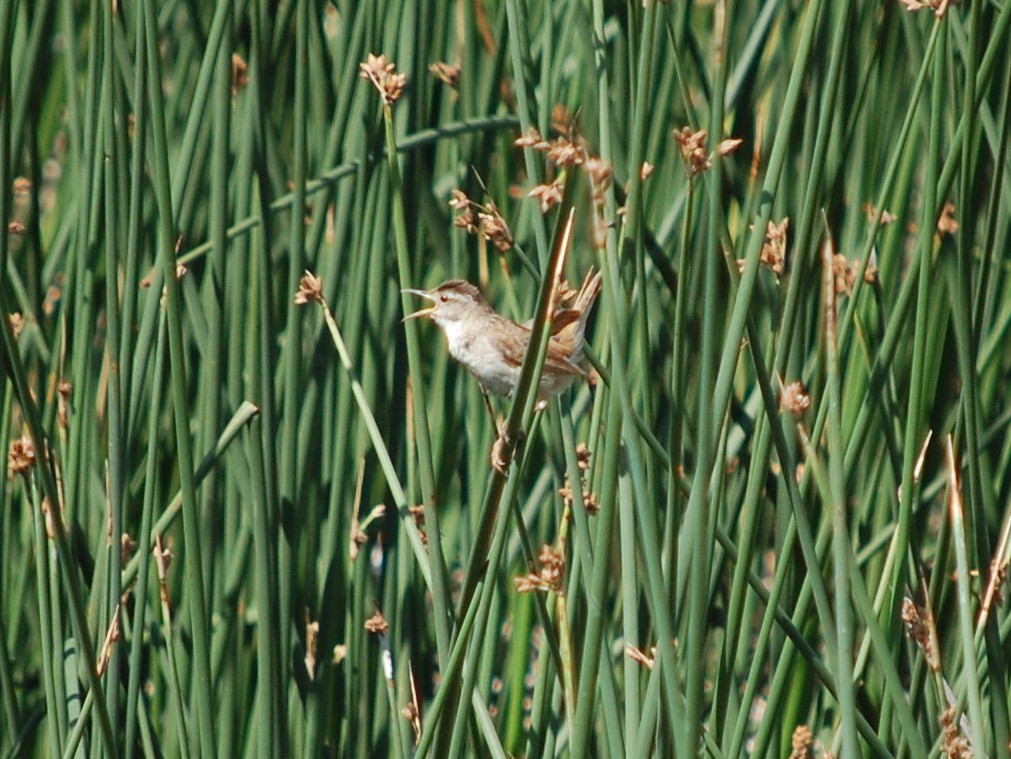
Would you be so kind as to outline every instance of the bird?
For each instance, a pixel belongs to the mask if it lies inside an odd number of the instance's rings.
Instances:
[[[501,396],[511,396],[519,380],[522,365],[531,336],[531,321],[521,325],[497,313],[474,284],[462,279],[451,279],[429,290],[407,289],[402,291],[429,300],[432,305],[409,314],[405,319],[428,318],[444,332],[450,354],[476,378],[485,392]],[[538,406],[543,407],[549,398],[565,390],[578,378],[588,377],[583,367],[586,322],[601,288],[601,274],[591,268],[570,305],[556,310],[553,316],[550,335],[538,391]]]

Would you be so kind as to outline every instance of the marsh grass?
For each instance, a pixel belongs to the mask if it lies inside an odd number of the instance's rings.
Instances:
[[[1010,756],[1007,573],[1011,545],[1009,288],[1011,15],[1001,4],[967,0],[940,16],[905,2],[502,2],[66,3],[0,3],[0,216],[11,225],[0,239],[0,431],[9,459],[0,487],[0,750],[3,756],[897,756]],[[450,359],[435,325],[401,319],[415,304],[400,291],[455,277],[475,280],[501,312],[535,324],[521,387],[493,407],[517,444],[504,475],[489,466],[497,431],[475,382]],[[593,377],[537,411],[532,390],[547,335],[553,265],[570,208],[575,220],[564,272],[576,284],[592,265],[605,274],[589,335]],[[387,98],[359,73],[371,53],[390,63]],[[550,183],[560,201],[544,213],[529,191]]]

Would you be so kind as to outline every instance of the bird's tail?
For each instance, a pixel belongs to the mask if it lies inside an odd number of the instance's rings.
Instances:
[[[601,288],[601,272],[595,272],[591,266],[571,307],[559,311],[555,314],[553,322],[553,336],[561,345],[572,346],[569,350],[569,360],[577,365],[583,360],[584,336],[586,322]]]

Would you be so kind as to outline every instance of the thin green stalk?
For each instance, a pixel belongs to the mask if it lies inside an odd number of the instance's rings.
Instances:
[[[739,527],[737,543],[741,549],[734,568],[726,626],[727,640],[722,649],[721,671],[718,691],[714,696],[714,704],[718,707],[732,697],[736,682],[735,669],[740,651],[739,644],[749,645],[749,641],[742,640],[744,631],[743,616],[747,597],[746,588],[753,557],[753,547],[757,544],[759,535],[759,517],[764,507],[760,498],[760,491],[764,484],[764,467],[760,464],[769,460],[773,438],[769,424],[764,417],[758,420],[755,441],[755,463],[749,474]],[[729,736],[733,721],[728,714],[723,720],[722,730],[724,739]],[[739,732],[743,727],[743,720],[738,720],[735,727]],[[735,750],[740,752],[740,738],[738,736]],[[739,713],[748,711],[745,706]]]
[[[623,660],[624,679],[623,700],[625,726],[624,743],[626,751],[654,733],[652,729],[644,729],[644,713],[655,719],[662,708],[659,700],[651,702],[642,698],[641,664],[628,655]],[[635,501],[630,477],[626,474],[618,476],[617,493],[612,489],[601,502],[601,514],[606,504],[611,512],[618,511],[621,552],[625,565],[629,567],[637,553],[636,536],[636,519],[633,505]],[[636,573],[622,572],[621,602],[623,611],[621,631],[626,644],[636,647],[645,647],[650,639],[644,638],[643,627],[638,614],[632,611],[638,609],[642,601],[641,579]],[[601,565],[608,563],[605,541],[601,541],[594,578],[595,583],[600,581],[596,573]],[[660,678],[650,676],[648,689],[655,692],[655,699],[659,699]],[[601,520],[601,530],[613,528],[613,524]],[[617,472],[617,465],[613,463],[605,471]],[[614,444],[614,455],[619,455],[619,446]],[[606,651],[602,645],[600,651],[602,658]],[[608,404],[617,411],[617,404]],[[609,533],[601,531],[601,538]],[[599,586],[595,584],[594,590],[599,592]]]
[[[167,585],[167,570],[170,557],[162,546],[160,534],[156,539],[156,544],[153,550],[153,560],[157,568],[162,616],[162,633],[165,644],[164,652],[167,665],[166,677],[173,710],[175,714],[175,723],[178,742],[177,749],[180,756],[186,759],[191,755],[191,738],[187,723],[183,694],[183,687],[179,674],[179,669],[176,656],[176,643],[172,625],[172,614]]]
[[[259,644],[257,648],[257,678],[255,719],[257,754],[263,757],[272,756],[281,741],[278,706],[272,696],[280,690],[281,668],[278,655],[278,626],[275,621],[278,615],[268,611],[279,607],[276,583],[276,551],[274,539],[279,527],[268,505],[267,489],[263,484],[266,475],[260,444],[263,433],[258,419],[251,425],[248,437],[245,442],[252,481],[252,524],[255,564],[255,601],[261,616],[257,628]]]
[[[292,626],[287,618],[292,615],[294,570],[290,528],[301,502],[296,460],[299,450],[299,409],[305,401],[303,373],[303,310],[289,297],[285,317],[285,344],[278,357],[282,379],[279,427],[276,431],[279,448],[278,479],[277,566],[276,581],[278,610],[283,620],[278,630],[276,660],[278,667],[277,689],[267,695],[273,704],[277,721],[275,755],[288,755],[287,715],[287,689],[282,686],[282,680],[288,671]],[[294,42],[293,142],[291,164],[294,197],[288,224],[287,291],[294,292],[305,269],[305,184],[308,172],[307,133],[309,84],[308,39],[308,0],[298,0],[295,5],[293,30]]]
[[[968,549],[971,539],[965,519],[964,503],[961,492],[960,467],[955,453],[951,436],[946,439],[946,448],[949,508],[955,552],[957,574],[956,576],[958,629],[962,655],[962,672],[966,693],[961,697],[968,701],[970,724],[971,749],[975,755],[988,755],[993,749],[983,737],[984,720],[981,697],[981,685],[977,674],[976,663],[977,655],[973,632],[973,610],[976,600],[969,587],[970,567],[968,557]]]
[[[630,522],[634,507],[640,518],[646,517],[646,522],[637,524],[645,546],[649,599],[657,628],[659,655],[665,704],[678,740],[678,750],[687,754],[693,751],[681,729],[682,723],[678,717],[683,698],[675,676],[675,658],[672,645],[673,629],[668,612],[668,594],[663,588],[659,551],[653,526],[654,515],[646,511],[641,470],[641,453],[637,437],[625,430],[626,419],[634,418],[634,412],[628,397],[628,383],[624,361],[624,346],[629,333],[626,299],[622,289],[617,258],[618,236],[612,229],[607,237],[607,246],[604,258],[605,306],[610,317],[611,355],[617,360],[613,361],[608,431],[609,447],[605,448],[604,469],[606,482],[616,483],[619,458],[619,441],[624,440],[633,479],[634,505],[623,497],[619,504],[623,522]],[[610,106],[609,80],[604,62],[604,4],[598,0],[592,4],[594,35],[594,59],[600,73],[596,81],[600,111],[598,121],[601,134],[601,158],[612,165],[614,144],[610,129],[612,118]],[[607,211],[614,212],[617,205],[612,189],[606,193]],[[640,110],[639,125],[644,124],[644,113]],[[609,485],[604,494],[613,492],[614,485]],[[639,103],[641,109],[646,101],[641,99]]]
[[[445,560],[442,553],[442,534],[436,500],[436,488],[426,394],[421,371],[422,363],[418,326],[413,319],[404,323],[413,407],[413,426],[417,448],[421,479],[422,499],[425,506],[425,519],[431,530],[431,578],[427,581],[432,594],[437,649],[440,663],[444,665],[449,653],[452,612]],[[387,162],[391,188],[393,225],[399,279],[402,289],[414,280],[410,263],[406,216],[396,137],[391,104],[384,103],[383,116]],[[405,315],[411,312],[410,294],[401,292],[401,304]]]
[[[578,675],[579,694],[573,699],[576,710],[572,722],[572,751],[576,755],[587,746],[590,736],[590,716],[595,712],[594,705],[598,687],[604,691],[612,689],[610,672],[599,669],[605,660],[604,629],[609,616],[608,601],[612,594],[611,588],[613,581],[611,555],[617,507],[613,489],[597,493],[599,508],[596,517],[597,544],[591,548],[583,503],[582,487],[579,483],[580,470],[576,461],[574,441],[567,440],[565,446],[569,482],[572,490],[576,525],[576,542],[588,581],[586,592],[587,611],[583,631],[582,663]],[[623,522],[621,533],[623,541],[634,536],[634,521],[626,527]],[[626,698],[636,682],[625,682]],[[568,422],[563,431],[564,437],[571,438]],[[591,656],[594,660],[592,667],[588,661]]]
[[[534,83],[531,75],[532,67],[529,36],[525,21],[526,15],[520,5],[519,0],[506,0],[505,7],[510,42],[508,50],[514,79],[517,83],[516,92],[516,107],[520,122],[520,129],[523,134],[529,134],[537,124],[536,103],[532,93]],[[536,249],[542,272],[550,271],[549,264],[550,252],[547,230],[543,217],[534,213],[530,218],[533,229]],[[531,147],[526,147],[523,151],[524,165],[528,181],[534,184],[540,184],[543,174],[540,163]]]
[[[49,570],[48,566],[51,554],[43,522],[42,506],[37,497],[36,487],[29,487],[27,480],[25,484],[26,502],[31,503],[35,542],[36,581],[38,589],[38,607],[42,660],[42,676],[47,700],[53,704],[57,704],[55,678],[60,668],[54,653],[53,627],[50,616],[53,605],[48,582]],[[50,756],[54,758],[59,756],[59,748],[66,743],[66,729],[58,714],[54,712],[47,721],[46,730],[50,748]]]
[[[142,543],[137,554],[139,565],[136,585],[133,589],[134,598],[138,601],[134,606],[133,623],[130,637],[129,678],[127,686],[126,725],[126,739],[123,746],[129,751],[133,751],[138,723],[138,707],[140,696],[140,682],[144,649],[144,633],[147,610],[148,583],[151,564],[148,554],[148,544]],[[156,465],[157,427],[160,420],[165,371],[164,367],[167,333],[163,327],[159,334],[148,423],[148,446],[145,461],[145,485],[143,494],[140,536],[150,535],[152,530],[156,475]],[[130,587],[125,578],[121,582],[124,587]]]
[[[441,751],[436,745],[440,755],[451,756],[464,756],[465,733],[469,723],[467,716],[472,706],[467,696],[475,692],[477,666],[488,621],[493,594],[494,584],[484,586],[481,596],[473,596],[474,602],[462,607],[461,614],[468,614],[470,605],[477,606],[476,629],[470,640],[465,643],[459,635],[454,641],[454,650],[465,645],[468,653],[459,679],[446,682],[443,687],[449,690],[450,705],[454,705],[455,711],[452,722],[447,724],[444,720],[441,726],[444,734],[449,731],[448,743],[440,734]],[[502,556],[511,515],[510,508],[500,508],[494,512],[496,517],[488,550],[483,556],[487,561],[488,569],[497,571],[502,565]],[[507,506],[515,496],[517,477],[511,477],[506,485],[502,497]],[[483,573],[476,578],[475,585],[487,575]],[[494,491],[494,485],[490,485],[489,491]]]
[[[415,754],[416,759],[425,759],[431,749],[433,739],[438,732],[432,728],[440,722],[442,710],[446,705],[450,690],[446,688],[439,688],[436,693],[434,700],[429,707],[425,716],[425,726]],[[465,645],[455,645],[443,673],[445,679],[456,679],[464,662],[465,654],[469,649],[466,643],[469,639],[478,613],[478,604],[472,604],[461,623],[457,637]],[[475,593],[479,595],[483,587],[483,581],[476,586]]]
[[[427,587],[434,593],[432,572],[427,553],[414,519],[409,510],[409,502],[368,402],[364,390],[354,374],[355,370],[343,338],[326,301],[320,298],[319,302],[327,326],[343,367],[348,376],[356,403],[384,475],[400,517],[407,531],[409,540]]]
[[[706,610],[710,581],[712,547],[709,542],[711,505],[715,500],[715,491],[711,490],[710,473],[717,460],[716,435],[723,427],[724,407],[707,392],[698,393],[696,445],[698,451],[694,478],[685,516],[684,535],[689,542],[679,558],[688,564],[689,587],[686,602],[686,722],[691,732],[691,745],[696,745],[700,740],[706,631]],[[722,187],[722,158],[719,150],[713,149],[706,204],[708,212],[703,263],[703,304],[701,344],[707,347],[717,345],[717,307],[724,295],[718,291],[717,270],[720,263],[719,236],[723,216]],[[725,57],[726,5],[722,0],[714,6],[712,94],[710,100],[709,140],[714,146],[722,137],[724,114],[723,108],[727,74]],[[699,381],[702,387],[712,387],[716,377],[715,350],[704,350],[700,358],[701,365]],[[729,366],[726,352],[718,371],[724,374]],[[739,291],[739,298],[748,298]]]
[[[981,406],[977,368],[981,339],[974,328],[973,309],[975,241],[972,236],[977,228],[975,216],[970,214],[959,228],[956,238],[958,248],[957,269],[952,300],[960,376],[969,379],[961,385],[961,417],[964,428],[964,444],[970,496],[965,514],[970,558],[974,566],[984,565],[991,536],[986,524],[988,515],[995,512],[995,495],[984,486],[984,456],[981,443]],[[972,136],[978,133],[976,103],[976,78],[970,74],[978,67],[978,52],[981,24],[981,2],[970,3],[970,19],[965,69],[969,73],[964,82],[962,121],[969,136],[962,141],[960,184],[958,190],[959,208],[971,208],[974,175],[973,167],[977,162],[978,149]],[[995,742],[1005,756],[1011,753],[1011,727],[1007,710],[998,708],[992,711]],[[997,642],[995,625],[991,621],[986,639],[987,657],[1000,669],[1000,661],[1006,658]],[[1007,683],[995,677],[992,685],[994,702],[1007,701],[1008,692]],[[982,715],[982,704],[976,703],[980,719]],[[974,704],[970,690],[970,707]]]
[[[833,539],[833,565],[836,629],[836,681],[839,702],[843,750],[846,757],[857,757],[859,752],[856,721],[856,699],[852,668],[854,630],[850,586],[850,573],[852,561],[844,472],[844,453],[841,411],[841,376],[837,328],[837,313],[833,261],[833,248],[827,241],[823,248],[823,277],[825,340],[827,356],[827,382],[829,401],[827,432]]]
[[[78,718],[74,721],[73,728],[68,736],[65,749],[62,754],[63,759],[73,759],[75,755],[80,756],[82,751],[81,744],[85,734],[86,728],[89,723],[88,719],[94,702],[94,691],[89,691],[86,696],[80,710]]]
[[[205,595],[203,559],[190,433],[186,368],[184,362],[185,345],[183,341],[182,318],[176,274],[174,217],[170,184],[165,116],[161,92],[162,80],[153,2],[146,0],[143,6],[145,29],[145,46],[148,59],[148,91],[152,116],[154,183],[158,204],[158,254],[165,286],[173,405],[179,478],[183,497],[183,524],[185,547],[185,583],[193,641],[194,673],[192,683],[195,694],[196,718],[202,756],[209,757],[215,753],[212,686],[213,677],[210,667],[207,609]]]
[[[206,318],[206,350],[202,357],[199,382],[201,389],[197,402],[199,424],[196,444],[201,451],[211,447],[222,425],[223,405],[229,404],[225,371],[227,356],[226,288],[230,285],[228,281],[230,248],[226,236],[231,202],[229,177],[233,162],[231,151],[232,103],[231,91],[232,63],[230,52],[233,48],[231,16],[227,16],[223,33],[223,41],[216,54],[214,78],[210,95],[210,176],[209,239],[215,248],[208,257],[199,306]],[[227,469],[214,467],[209,473],[200,493],[200,510],[219,550],[215,567],[220,566],[220,556],[235,556],[238,541],[232,542],[236,531],[236,499],[228,499]],[[226,622],[212,629],[211,666],[223,683],[235,676],[228,671],[231,661],[226,664],[216,653],[219,640],[229,634],[230,627]],[[209,597],[215,608],[223,608],[221,573],[216,570],[210,579]],[[227,688],[221,691],[220,713],[226,714],[234,711],[235,689]],[[216,734],[219,747],[232,745],[235,739],[228,722]]]
[[[117,169],[123,158],[118,155],[116,129],[113,116],[120,113],[120,89],[114,79],[112,8],[106,4],[102,14],[103,69],[102,86],[102,138],[104,145],[104,188],[105,234],[106,305],[107,333],[106,355],[109,368],[107,384],[108,435],[108,457],[106,466],[108,487],[109,531],[108,546],[119,547],[123,530],[123,497],[127,463],[121,388],[121,374],[119,362],[121,334],[119,277],[120,273],[120,240],[117,233],[121,218],[127,218],[126,201],[118,192]],[[106,699],[112,722],[118,727],[120,720],[120,647],[113,648],[111,666],[106,675],[107,686]],[[107,619],[111,618],[112,607],[116,606],[121,595],[121,552],[114,549],[109,551]]]
[[[22,719],[13,686],[13,676],[6,644],[8,633],[5,624],[0,619],[0,696],[3,702],[3,717],[6,730],[5,735],[9,736],[9,742],[4,744],[4,750],[8,750],[14,745],[19,725]],[[0,603],[5,600],[0,597]],[[59,741],[54,741],[55,746]]]

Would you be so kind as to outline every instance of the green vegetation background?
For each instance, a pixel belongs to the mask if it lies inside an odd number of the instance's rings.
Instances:
[[[1009,756],[1009,428],[1011,9],[1006,2],[715,0],[693,3],[504,0],[0,2],[0,247],[0,432],[9,460],[0,485],[0,756],[12,756],[858,756]],[[450,360],[435,325],[401,318],[419,303],[399,290],[469,277],[502,312],[542,329],[561,223],[572,207],[575,219],[565,272],[574,283],[593,265],[605,281],[589,330],[594,376],[536,413],[526,398],[538,351],[530,352],[523,388],[494,411],[526,434],[506,477],[488,466],[496,432],[474,380]],[[407,79],[399,101],[386,105],[358,65],[381,54]],[[454,224],[453,189],[491,217],[475,235]],[[322,279],[322,300],[294,301],[306,269]],[[565,197],[545,214],[528,193],[546,182]],[[488,224],[505,222],[513,245],[501,252]],[[514,144],[534,129],[553,146]],[[578,160],[560,166],[567,143]]]

